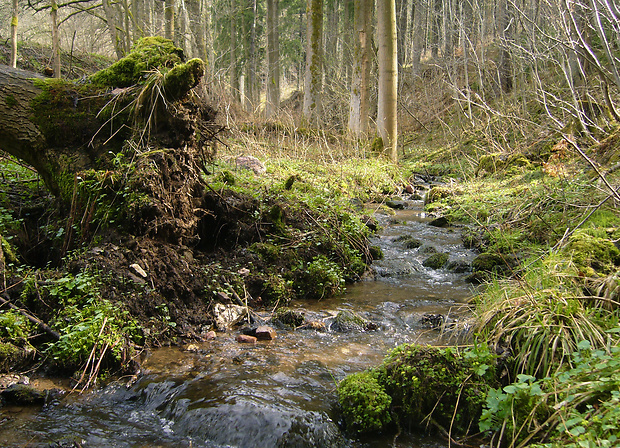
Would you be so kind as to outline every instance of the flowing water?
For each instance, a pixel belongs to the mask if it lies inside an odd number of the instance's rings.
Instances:
[[[473,255],[462,247],[459,231],[429,226],[427,217],[417,209],[400,211],[394,216],[378,216],[383,229],[373,243],[383,248],[385,259],[374,264],[374,277],[350,286],[342,297],[318,301],[293,303],[311,321],[331,322],[339,310],[353,310],[379,327],[374,331],[341,333],[332,331],[279,330],[276,340],[247,345],[236,343],[234,333],[220,334],[215,340],[195,345],[191,352],[182,348],[168,348],[155,350],[144,363],[142,375],[132,384],[116,382],[100,390],[79,396],[69,396],[40,410],[6,408],[0,411],[0,446],[13,447],[74,446],[93,447],[352,447],[441,447],[447,445],[440,439],[411,435],[366,437],[362,440],[352,439],[342,432],[337,421],[335,383],[346,375],[379,364],[389,349],[406,342],[437,343],[440,332],[425,325],[424,316],[441,314],[451,322],[462,320],[467,312],[462,304],[473,294],[463,275],[443,270],[432,270],[422,266],[424,247],[431,245],[443,252],[449,252],[451,260],[470,261]],[[394,239],[401,235],[412,235],[426,243],[420,249],[406,249]]]

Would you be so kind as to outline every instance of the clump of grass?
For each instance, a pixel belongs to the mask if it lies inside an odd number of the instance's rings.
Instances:
[[[509,350],[512,355],[513,379],[518,374],[525,374],[540,378],[550,375],[570,363],[570,357],[581,341],[588,341],[592,347],[605,348],[611,341],[606,331],[618,321],[614,309],[595,306],[599,300],[596,296],[588,296],[583,293],[583,281],[571,260],[559,255],[551,255],[528,265],[519,281],[496,281],[478,298],[479,304],[478,329],[480,337],[494,346]]]

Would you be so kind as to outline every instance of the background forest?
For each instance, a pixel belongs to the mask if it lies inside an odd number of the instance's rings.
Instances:
[[[4,3],[0,12],[6,24],[13,20],[18,45],[36,43],[49,46],[54,42],[62,56],[64,76],[77,77],[83,75],[72,71],[71,57],[91,53],[120,59],[141,36],[162,35],[173,40],[189,56],[207,60],[206,85],[214,103],[235,122],[252,120],[260,115],[300,124],[300,117],[321,128],[374,134],[377,127],[378,54],[381,48],[380,26],[375,26],[373,2],[349,1],[225,1],[182,0],[152,1],[16,1]],[[443,133],[456,139],[462,129],[482,129],[485,135],[484,147],[508,148],[543,137],[553,131],[572,132],[575,127],[597,140],[603,136],[607,120],[617,115],[612,102],[620,83],[618,68],[618,12],[612,2],[584,1],[505,1],[397,0],[394,7],[396,33],[388,37],[397,41],[399,131],[406,136],[399,146],[406,153],[409,132],[427,133],[443,124]],[[51,50],[48,66],[58,72]],[[392,2],[377,2],[378,11]],[[10,39],[7,27],[3,38]]]

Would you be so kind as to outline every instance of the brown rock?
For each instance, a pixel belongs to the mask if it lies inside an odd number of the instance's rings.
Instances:
[[[255,334],[257,339],[262,340],[272,340],[276,338],[277,336],[276,331],[272,328],[268,326],[260,326],[256,329]]]
[[[236,341],[240,343],[243,343],[256,344],[257,341],[257,337],[241,334],[237,336]]]
[[[326,331],[326,325],[324,322],[318,321],[311,321],[299,328],[304,329],[308,329],[322,332]]]
[[[215,331],[211,330],[212,331],[209,331],[205,334],[202,336],[204,340],[211,340],[216,338],[216,336],[217,336]]]

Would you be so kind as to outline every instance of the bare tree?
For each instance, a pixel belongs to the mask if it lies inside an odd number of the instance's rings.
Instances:
[[[61,78],[61,71],[60,48],[60,42],[58,26],[58,5],[56,0],[51,0],[50,16],[51,20],[52,43],[53,63],[53,74],[54,78]]]
[[[322,82],[323,74],[323,0],[308,0],[307,13],[306,57],[306,62],[304,90],[303,117],[311,124],[318,125],[321,109]]]
[[[12,0],[12,7],[11,30],[11,66],[16,69],[17,63],[17,38],[18,16],[18,0]]]
[[[396,20],[396,11],[395,0],[377,0],[377,7],[378,64],[379,68],[377,129],[383,141],[385,151],[393,162],[397,162],[398,157],[397,150],[397,99],[398,77],[397,39]]]
[[[355,3],[354,16],[355,38],[355,44],[353,52],[353,65],[351,89],[350,111],[349,118],[348,127],[351,132],[358,137],[364,134],[368,131],[369,123],[369,96],[371,64],[372,12],[373,0],[359,0]]]
[[[274,115],[279,108],[280,94],[280,75],[279,52],[279,0],[267,0],[267,71],[265,116],[268,118]]]

